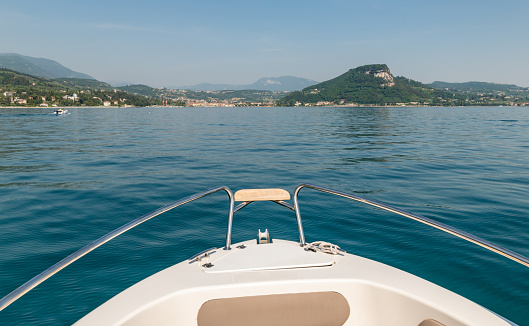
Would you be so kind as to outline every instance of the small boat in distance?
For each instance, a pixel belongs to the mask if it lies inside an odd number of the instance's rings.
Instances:
[[[77,259],[121,234],[158,215],[195,200],[220,191],[225,191],[229,198],[228,225],[224,247],[207,249],[186,260],[161,271],[137,283],[109,300],[79,320],[75,326],[104,325],[196,325],[201,326],[330,325],[459,326],[511,326],[515,324],[474,302],[431,282],[388,265],[346,252],[336,245],[321,241],[306,243],[297,199],[301,189],[307,188],[357,201],[415,220],[479,245],[529,267],[529,258],[437,221],[405,211],[390,205],[351,194],[315,185],[301,184],[295,190],[290,204],[290,193],[283,189],[245,189],[232,193],[229,188],[221,186],[198,193],[174,202],[130,222],[87,245],[41,273],[0,300],[0,311],[30,290]],[[259,230],[257,239],[251,239],[231,245],[233,215],[249,204],[258,201],[271,201],[295,212],[299,237],[299,242],[271,238],[269,232]],[[241,202],[236,208],[234,202]]]
[[[56,110],[55,109],[54,114],[59,115],[68,113],[68,110],[66,109],[60,108]]]

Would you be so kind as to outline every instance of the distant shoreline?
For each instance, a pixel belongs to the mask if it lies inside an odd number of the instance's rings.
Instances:
[[[75,106],[62,106],[52,107],[28,106],[29,107],[23,106],[0,106],[0,108],[10,108],[14,109],[18,108],[23,109],[51,109],[56,110],[60,108],[66,109],[75,108],[121,108],[119,107],[97,106],[85,106],[81,107]]]
[[[477,108],[482,107],[501,107],[508,108],[523,107],[527,108],[528,106],[520,106],[496,105],[498,106],[490,105],[466,106],[436,106],[414,105],[385,106],[363,105],[331,105],[329,106],[277,106],[148,106],[144,107],[138,106],[125,107],[111,106],[68,106],[46,107],[40,107],[4,106],[0,106],[0,109],[39,109],[56,110],[60,108],[67,109],[73,108],[82,109],[97,109],[101,108],[106,109],[117,109],[122,108],[126,109],[133,108],[227,108],[225,107],[234,108],[310,108],[396,108],[394,109],[401,108],[462,108],[473,107]]]

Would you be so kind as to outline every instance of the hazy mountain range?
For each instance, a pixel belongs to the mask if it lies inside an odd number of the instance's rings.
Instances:
[[[186,89],[196,91],[211,91],[234,90],[257,90],[280,91],[296,91],[318,83],[318,82],[309,79],[290,76],[284,76],[280,77],[264,77],[251,84],[241,85],[219,84],[203,83],[192,86],[175,87],[178,89]]]
[[[35,76],[53,79],[60,78],[95,79],[87,74],[76,72],[64,66],[53,60],[42,58],[36,58],[13,53],[0,53],[0,68],[4,68]],[[176,87],[165,87],[171,89],[186,89],[196,91],[211,91],[234,90],[252,90],[283,91],[296,91],[317,83],[318,82],[309,79],[290,76],[284,76],[282,77],[272,77],[262,78],[252,84],[244,85],[212,84],[208,83],[204,83],[192,86]],[[113,86],[124,86],[130,83],[122,83],[118,85]]]
[[[26,74],[53,79],[62,78],[70,78],[92,80],[96,79],[86,74],[74,71],[53,60],[42,58],[36,58],[13,53],[0,53],[0,68],[4,68]],[[251,84],[241,85],[219,84],[203,83],[191,86],[173,87],[165,87],[169,89],[185,89],[194,91],[259,90],[277,92],[291,92],[303,90],[318,84],[318,82],[308,79],[291,76],[283,76],[281,77],[268,77],[262,78]],[[518,94],[528,92],[528,88],[513,85],[481,82],[448,83],[439,81],[429,84],[423,84],[434,89],[458,93],[490,93],[498,92]],[[122,85],[113,85],[114,87],[127,85],[125,83]],[[320,84],[317,88],[321,88]]]
[[[88,75],[70,70],[62,65],[55,61],[43,58],[36,58],[13,53],[0,53],[0,68],[4,68],[35,76],[49,78],[53,79],[58,78],[68,78],[91,79],[95,79]]]

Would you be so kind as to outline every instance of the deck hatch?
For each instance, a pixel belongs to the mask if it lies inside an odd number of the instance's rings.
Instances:
[[[346,322],[350,314],[350,308],[346,298],[342,294],[335,292],[311,292],[309,293],[291,293],[241,297],[214,299],[206,302],[202,305],[198,313],[198,326],[245,326],[249,325],[258,326],[267,326],[272,325],[283,326],[310,326],[314,325],[341,326]]]

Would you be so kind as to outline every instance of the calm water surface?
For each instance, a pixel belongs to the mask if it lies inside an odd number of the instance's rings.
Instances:
[[[281,187],[291,191],[300,183],[309,182],[383,201],[456,227],[529,256],[529,108],[188,108],[70,109],[70,115],[52,116],[52,109],[0,109],[0,296],[4,295],[77,249],[129,221],[177,199],[220,185],[226,185],[234,191],[242,188]],[[326,240],[336,243],[349,252],[380,261],[420,276],[460,294],[522,325],[529,325],[529,269],[500,256],[413,221],[365,207],[343,199],[305,189],[299,194],[307,241]],[[227,196],[219,193],[158,217],[108,243],[60,272],[0,313],[0,325],[69,325],[128,286],[203,249],[224,244],[227,218]],[[257,202],[235,215],[233,242],[255,237],[258,228],[269,228],[272,238],[298,239],[294,214],[276,205]]]

